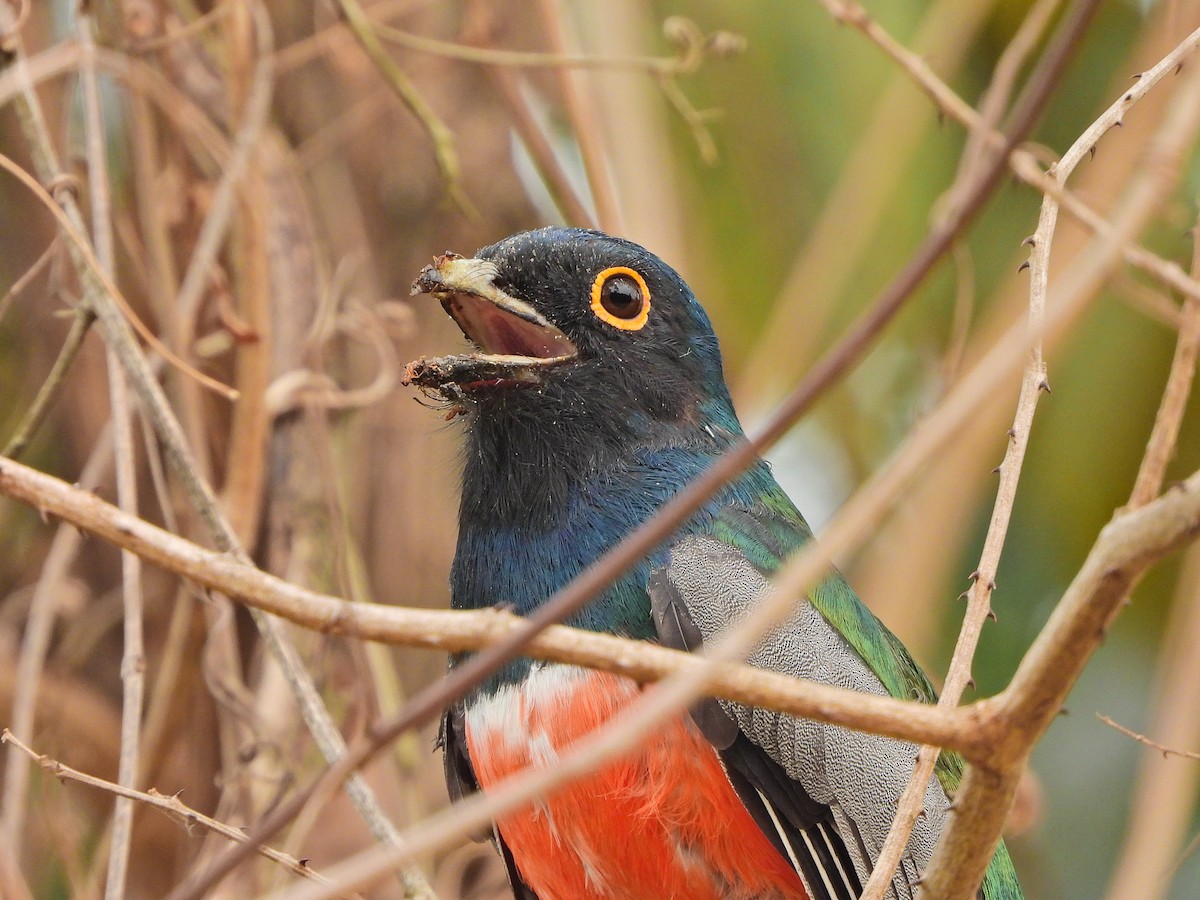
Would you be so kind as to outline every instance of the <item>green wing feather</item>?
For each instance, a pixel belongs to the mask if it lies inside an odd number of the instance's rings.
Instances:
[[[893,697],[935,704],[938,694],[899,639],[866,607],[836,570],[811,591],[809,601],[850,644]],[[764,574],[774,574],[786,559],[812,538],[811,529],[783,491],[774,485],[759,494],[753,507],[727,506],[718,512],[711,526],[713,536],[738,548]],[[1019,900],[1023,897],[1008,851],[1001,841],[985,874],[981,892],[986,900]],[[958,753],[942,750],[934,770],[946,794],[952,797],[961,783],[965,764]]]

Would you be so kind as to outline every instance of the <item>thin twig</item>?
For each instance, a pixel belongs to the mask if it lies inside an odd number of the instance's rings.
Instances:
[[[56,252],[59,248],[59,238],[55,236],[31,266],[19,277],[13,283],[0,299],[0,321],[4,317],[12,303],[26,287],[44,271],[54,258]],[[6,452],[1,455],[13,455]]]
[[[551,68],[640,70],[657,75],[684,75],[696,72],[715,36],[706,36],[695,30],[696,39],[683,42],[675,56],[610,57],[581,54],[529,52],[477,46],[445,41],[414,34],[394,27],[376,23],[373,27],[381,39],[413,51],[481,65],[511,68]]]
[[[7,744],[20,752],[54,778],[70,780],[105,791],[130,802],[136,801],[159,810],[186,829],[199,826],[232,842],[243,843],[247,840],[244,831],[213,819],[184,804],[177,795],[165,795],[153,789],[147,792],[132,789],[77,770],[45,755],[39,754],[5,728],[0,736],[0,743]],[[330,884],[329,879],[311,868],[303,861],[268,847],[260,846],[256,851],[262,856],[286,868],[299,877],[323,884]]]
[[[1153,559],[1144,556],[1143,511],[1175,499],[1175,494],[1198,488],[1194,479],[1139,510],[1118,515],[1101,534],[1087,562],[1020,665],[1011,683],[1000,696],[1007,729],[994,748],[993,760],[982,769],[970,765],[956,799],[956,815],[942,837],[922,886],[931,898],[965,897],[979,883],[999,836],[1023,766],[1033,746],[1047,728],[1136,581]],[[1119,258],[1121,244],[1135,237],[1166,197],[1179,173],[1181,155],[1200,129],[1200,66],[1193,66],[1183,78],[1169,104],[1167,114],[1150,147],[1147,160],[1129,184],[1114,213],[1112,235],[1095,237],[1077,263],[1056,285],[1057,305],[1073,302],[1080,296],[1096,292]],[[1084,134],[1097,137],[1092,128]]]
[[[53,366],[11,438],[0,454],[18,459],[28,447],[52,409],[66,383],[68,373],[83,345],[95,316],[89,308],[81,307],[74,312],[71,326]]]
[[[1108,895],[1113,900],[1136,893],[1147,900],[1155,900],[1167,892],[1177,852],[1189,823],[1200,780],[1200,768],[1166,764],[1168,753],[1200,760],[1200,753],[1175,750],[1135,733],[1100,714],[1101,720],[1163,754],[1143,754],[1131,793],[1127,832],[1115,865]],[[1188,554],[1176,585],[1154,679],[1152,729],[1177,745],[1200,744],[1200,654],[1195,653],[1194,636],[1200,633],[1200,552],[1193,548]],[[1186,299],[1175,354],[1157,416],[1130,499],[1130,507],[1142,506],[1160,492],[1165,470],[1174,448],[1195,369],[1200,333],[1200,301]],[[1200,230],[1193,229],[1192,273],[1200,272]]]
[[[82,50],[81,79],[85,135],[84,140],[92,221],[92,238],[98,260],[105,274],[111,278],[115,269],[115,248],[112,231],[106,140],[95,63],[95,45],[91,15],[81,10],[76,16],[76,30]],[[138,775],[144,690],[143,610],[140,557],[122,550],[121,559],[124,637],[121,671],[123,690],[118,781],[123,787],[135,787]],[[118,504],[123,511],[136,516],[138,508],[137,483],[132,437],[132,415],[126,375],[116,354],[110,346],[106,351]],[[132,839],[133,800],[119,796],[115,802],[105,890],[106,900],[118,900],[125,895]]]
[[[113,322],[121,321],[122,327],[130,326],[158,352],[177,368],[208,389],[231,400],[237,400],[236,392],[194,368],[165,346],[140,319],[97,259],[80,224],[73,220],[79,216],[78,208],[72,200],[59,205],[43,187],[9,157],[0,152],[0,167],[7,171],[31,191],[55,218],[66,236],[68,249],[79,259],[79,268],[85,284],[85,296],[90,293],[102,294],[111,302]],[[103,319],[103,314],[94,303],[88,303],[89,307],[96,317]],[[130,334],[130,352],[137,352],[136,342]]]
[[[1109,726],[1151,749],[1155,750],[1164,757],[1174,756],[1195,761],[1200,761],[1200,752],[1182,750],[1164,745],[1120,724],[1107,715],[1096,713],[1097,718]]]
[[[1188,298],[1183,306],[1174,357],[1152,431],[1129,502],[1130,507],[1142,506],[1158,494],[1162,487],[1167,467],[1174,455],[1183,417],[1190,395],[1200,348],[1200,300]]]

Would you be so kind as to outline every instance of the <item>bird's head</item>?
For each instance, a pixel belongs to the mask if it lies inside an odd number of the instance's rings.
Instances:
[[[518,234],[480,250],[474,259],[447,253],[422,271],[413,286],[413,293],[434,295],[475,347],[467,354],[417,360],[407,366],[404,381],[440,393],[456,404],[479,411],[539,409],[571,417],[593,415],[605,421],[613,411],[657,424],[714,418],[733,421],[717,341],[708,318],[682,278],[658,257],[634,243],[593,231],[554,227]]]

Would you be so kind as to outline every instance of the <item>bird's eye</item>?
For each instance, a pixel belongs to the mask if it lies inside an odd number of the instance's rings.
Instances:
[[[603,321],[623,330],[640,330],[647,322],[650,306],[650,293],[642,276],[634,270],[626,267],[607,268],[597,276],[592,286],[591,299],[591,308],[595,315]]]

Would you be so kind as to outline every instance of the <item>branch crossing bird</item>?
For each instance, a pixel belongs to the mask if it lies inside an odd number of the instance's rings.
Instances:
[[[446,400],[467,422],[458,541],[451,577],[453,607],[466,610],[508,605],[524,615],[537,607],[649,517],[723,453],[745,439],[725,384],[717,339],[705,312],[679,274],[643,247],[599,232],[555,227],[514,235],[466,259],[448,252],[421,272],[412,291],[435,296],[474,346],[469,353],[409,363],[404,380]],[[851,899],[861,895],[913,768],[917,749],[909,743],[710,698],[658,728],[640,748],[495,823],[492,836],[506,866],[515,897],[545,900],[773,898]],[[747,612],[785,558],[811,538],[810,528],[761,461],[714,495],[671,539],[638,563],[566,624],[695,652]],[[570,743],[607,723],[640,695],[642,686],[619,675],[521,658],[511,662],[446,714],[441,734],[449,790],[454,799],[490,787],[527,766],[551,767]],[[861,692],[934,702],[933,688],[902,645],[834,571],[762,640],[748,660],[752,665]],[[888,897],[913,898],[949,815],[949,800],[962,775],[961,758],[943,751]],[[1000,843],[977,895],[985,900],[1013,900],[1022,896],[1008,853]]]

